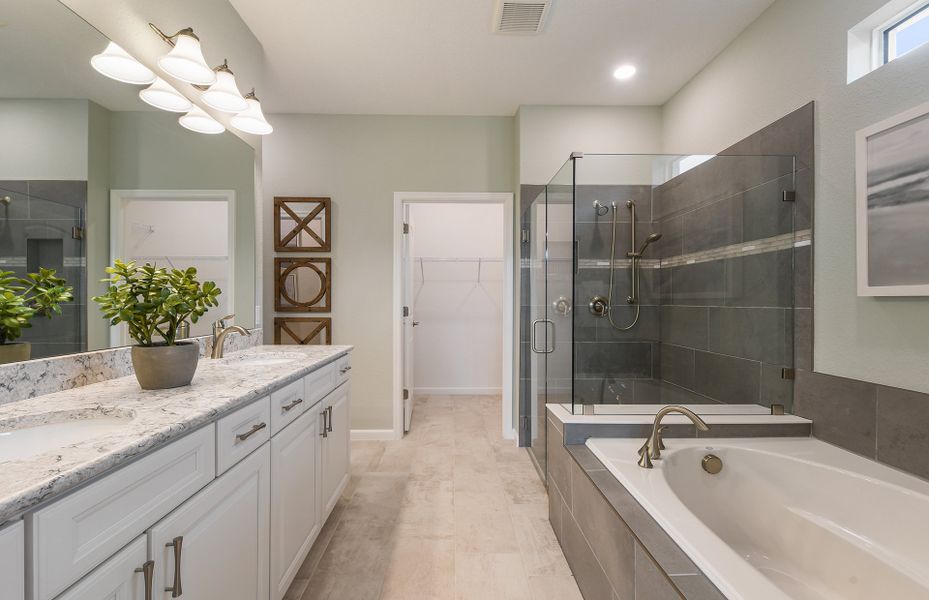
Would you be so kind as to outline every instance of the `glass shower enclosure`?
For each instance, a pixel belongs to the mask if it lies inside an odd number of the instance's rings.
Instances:
[[[735,404],[792,405],[794,317],[794,247],[808,242],[794,231],[795,160],[788,156],[756,156],[584,155],[574,154],[529,204],[524,218],[523,287],[523,323],[528,329],[528,347],[523,353],[524,398],[520,408],[525,434],[522,440],[544,474],[546,404],[559,403],[575,414],[650,412],[649,404],[713,404],[722,407]]]

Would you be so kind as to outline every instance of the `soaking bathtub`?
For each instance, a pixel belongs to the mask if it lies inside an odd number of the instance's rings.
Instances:
[[[929,483],[812,438],[751,438],[747,439],[665,439],[667,448],[651,470],[636,465],[640,439],[589,439],[587,446],[728,598],[750,600],[786,599],[807,600],[905,600],[929,599]],[[704,471],[700,462],[709,453],[722,459],[723,469],[715,476]]]

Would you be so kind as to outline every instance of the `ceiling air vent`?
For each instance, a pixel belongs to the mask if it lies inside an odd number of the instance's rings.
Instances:
[[[494,31],[499,33],[518,34],[529,34],[538,33],[542,30],[552,0],[497,0],[494,21]]]

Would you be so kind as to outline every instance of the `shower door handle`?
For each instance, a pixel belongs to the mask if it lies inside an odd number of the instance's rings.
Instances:
[[[537,319],[532,322],[531,329],[531,349],[534,353],[541,354],[551,354],[554,350],[554,323],[548,319]],[[542,323],[552,327],[551,348],[547,346],[545,348],[539,349],[537,343],[537,337],[538,325]]]

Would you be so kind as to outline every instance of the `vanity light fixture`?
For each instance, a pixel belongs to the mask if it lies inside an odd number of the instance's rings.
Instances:
[[[155,82],[156,74],[139,62],[118,45],[111,40],[103,52],[92,57],[90,63],[97,72],[117,81],[130,84],[143,85]]]
[[[186,112],[192,109],[194,105],[190,100],[180,93],[164,80],[160,78],[156,78],[156,80],[148,87],[139,92],[140,98],[146,103],[156,108],[171,112]]]
[[[149,23],[150,27],[167,43],[172,46],[171,52],[157,60],[159,67],[169,74],[183,81],[196,85],[211,85],[217,80],[216,73],[207,64],[203,56],[199,39],[194,33],[192,28],[185,28],[172,35],[167,35],[153,24]]]
[[[627,80],[633,77],[637,73],[637,69],[634,65],[628,64],[627,65],[623,65],[614,70],[613,75],[615,79],[622,80]]]
[[[223,64],[215,68],[216,80],[210,87],[203,92],[201,97],[204,103],[216,110],[229,113],[239,113],[248,109],[249,105],[237,87],[233,72],[229,68],[228,63],[225,59]]]
[[[179,124],[187,129],[198,133],[209,134],[219,134],[225,132],[225,127],[198,106],[194,106],[189,112],[179,118]]]
[[[247,108],[231,118],[231,125],[242,132],[257,135],[268,135],[273,131],[273,127],[268,123],[263,114],[260,102],[256,96],[253,88],[244,98],[247,103]]]

